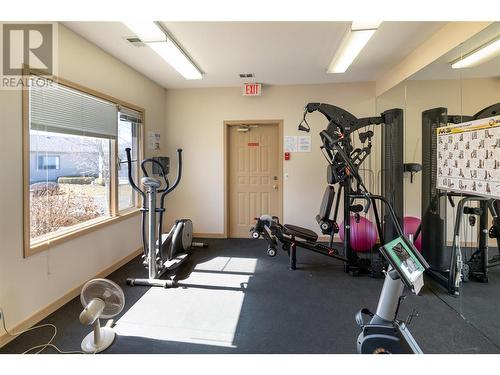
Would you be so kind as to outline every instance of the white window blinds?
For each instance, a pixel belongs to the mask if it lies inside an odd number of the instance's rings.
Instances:
[[[117,123],[118,117],[116,105],[73,89],[54,83],[49,86],[38,87],[35,85],[30,86],[30,125],[31,129],[44,131],[104,138],[117,138]]]
[[[123,121],[127,121],[135,123],[142,123],[142,115],[140,112],[133,110],[129,108],[120,106],[119,108],[119,112],[120,120]]]

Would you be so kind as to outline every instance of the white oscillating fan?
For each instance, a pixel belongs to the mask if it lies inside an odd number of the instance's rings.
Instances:
[[[81,346],[82,350],[87,353],[97,353],[102,351],[109,347],[113,342],[115,337],[115,333],[112,328],[113,321],[109,320],[104,328],[100,326],[100,318],[109,319],[119,314],[124,307],[125,299],[122,289],[115,283],[107,279],[94,279],[87,282],[82,289],[81,296],[81,301],[84,308],[79,317],[80,322],[85,325],[93,325],[93,330],[83,340]]]

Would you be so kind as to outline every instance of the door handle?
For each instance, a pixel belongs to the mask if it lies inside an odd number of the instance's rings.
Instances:
[[[278,189],[278,185],[276,184],[274,184],[273,187],[274,190],[277,190]]]

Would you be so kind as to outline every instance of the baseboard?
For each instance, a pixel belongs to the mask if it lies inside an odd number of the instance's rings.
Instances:
[[[16,326],[9,328],[9,331],[14,332],[18,332],[24,330],[33,326],[48,316],[79,295],[83,286],[86,283],[82,283],[68,292],[57,300],[49,304],[40,310],[16,325]],[[139,248],[112,265],[101,271],[90,279],[97,278],[104,278],[124,265],[142,253],[142,248]],[[10,336],[6,333],[2,333],[0,336],[0,348],[4,346],[9,342],[15,339],[15,337]],[[74,318],[78,320],[78,317]]]
[[[226,239],[227,237],[225,234],[221,233],[193,233],[193,238],[207,238],[222,239]]]
[[[329,242],[330,240],[330,236],[322,235],[321,234],[318,238],[318,242]],[[342,242],[338,237],[335,237],[333,242],[336,243],[342,243]]]
[[[477,247],[478,245],[477,241],[460,241],[460,247]],[[453,244],[453,240],[448,240],[450,241],[446,241],[446,246],[447,246],[451,247]],[[490,244],[489,246],[491,246]]]

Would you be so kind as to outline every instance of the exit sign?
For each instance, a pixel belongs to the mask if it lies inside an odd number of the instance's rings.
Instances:
[[[245,83],[243,87],[243,96],[261,96],[261,87],[262,85],[258,83]]]

